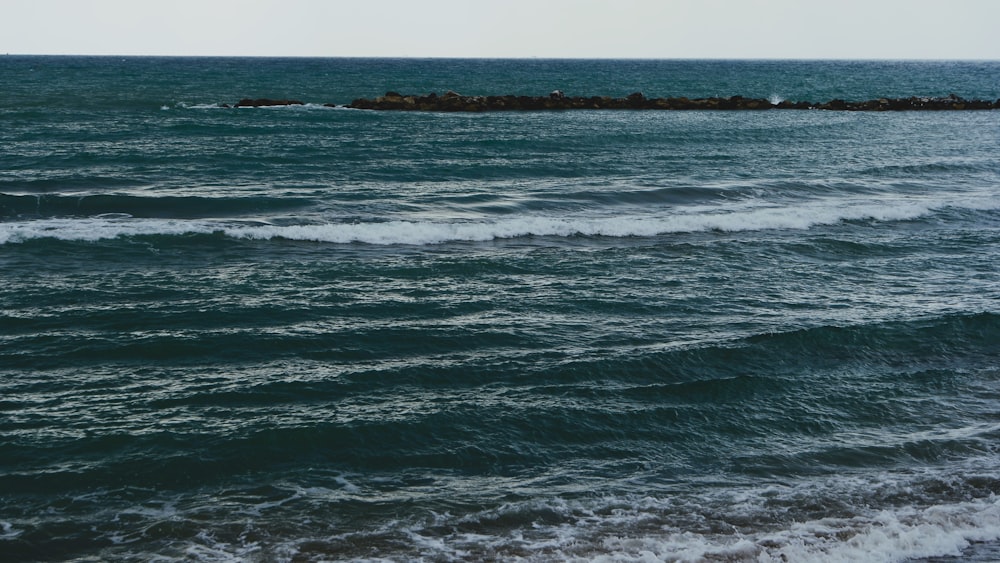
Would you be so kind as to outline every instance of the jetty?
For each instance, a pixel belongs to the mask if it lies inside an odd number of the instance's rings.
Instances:
[[[557,90],[546,96],[504,95],[500,96],[469,96],[450,91],[444,94],[406,95],[391,91],[374,98],[358,98],[344,106],[328,103],[324,106],[383,111],[461,112],[590,110],[819,110],[842,111],[952,111],[1000,109],[1000,100],[968,100],[954,94],[942,97],[883,98],[861,101],[850,101],[835,99],[823,102],[775,100],[737,96],[701,98],[669,97],[648,98],[639,91],[620,98],[605,96],[568,96]],[[246,98],[232,105],[221,104],[226,107],[260,107],[290,105],[303,105],[303,101],[290,99]]]

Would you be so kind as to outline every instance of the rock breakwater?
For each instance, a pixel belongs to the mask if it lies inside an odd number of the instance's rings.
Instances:
[[[837,99],[819,103],[804,101],[782,101],[775,103],[767,99],[745,98],[741,96],[702,98],[670,97],[649,98],[638,92],[619,99],[607,96],[572,97],[556,91],[547,96],[466,96],[450,91],[446,94],[408,95],[391,92],[373,99],[358,98],[347,105],[351,108],[390,111],[423,111],[456,112],[567,110],[598,110],[603,109],[626,110],[736,110],[813,109],[847,111],[979,110],[1000,109],[1000,100],[967,100],[955,95],[941,98],[921,97],[899,98],[885,98],[856,102]]]
[[[300,105],[304,105],[304,102],[298,100],[288,99],[277,99],[261,98],[257,99],[245,98],[233,105],[236,107],[264,107],[279,106]]]
[[[324,106],[386,111],[461,112],[575,110],[751,110],[755,111],[779,109],[802,110],[810,109],[840,111],[951,111],[1000,109],[1000,100],[967,100],[954,94],[944,97],[881,98],[863,101],[849,101],[838,99],[822,102],[796,101],[774,101],[758,98],[745,98],[741,96],[700,98],[674,97],[648,98],[638,91],[620,99],[607,96],[567,96],[558,90],[546,96],[504,95],[500,96],[467,96],[451,91],[444,94],[406,95],[391,91],[373,99],[359,98],[344,106],[327,102]],[[259,107],[303,105],[302,101],[291,99],[245,98],[234,104],[219,104],[223,107]]]

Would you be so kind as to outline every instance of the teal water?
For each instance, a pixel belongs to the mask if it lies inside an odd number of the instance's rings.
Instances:
[[[569,95],[746,96],[814,100],[925,96],[1000,97],[1000,62],[546,61],[5,57],[0,66],[0,561],[411,561],[858,561],[995,560],[1000,533],[1000,112],[849,113],[816,111],[720,112],[385,113],[322,107],[389,91],[543,95],[558,87]],[[222,109],[242,97],[301,98],[302,107]]]

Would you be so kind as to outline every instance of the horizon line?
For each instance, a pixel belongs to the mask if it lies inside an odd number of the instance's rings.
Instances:
[[[249,55],[215,54],[208,55],[194,54],[132,54],[110,53],[25,53],[7,52],[2,56],[15,57],[90,57],[113,58],[117,57],[134,58],[178,58],[291,59],[380,59],[403,60],[557,60],[651,61],[737,61],[842,62],[1000,62],[1000,58],[960,58],[946,57],[938,58],[916,57],[770,57],[721,57],[717,56],[683,57],[627,56],[618,57],[606,56],[459,56],[424,55],[293,55],[286,54],[266,55],[255,54]]]

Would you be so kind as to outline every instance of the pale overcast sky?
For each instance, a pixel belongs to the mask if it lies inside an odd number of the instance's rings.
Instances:
[[[62,54],[266,56],[678,58],[1000,59],[1000,0],[458,0],[146,0],[0,0],[0,54]]]

